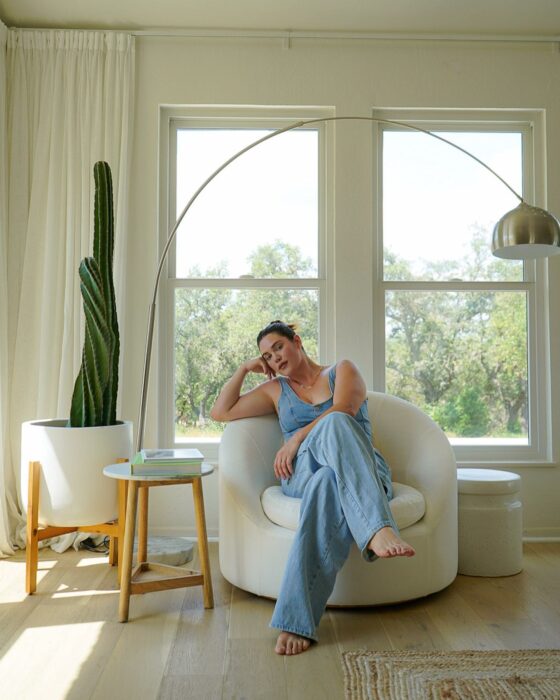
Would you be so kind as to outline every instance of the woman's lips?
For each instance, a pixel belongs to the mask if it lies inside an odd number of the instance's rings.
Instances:
[[[279,366],[279,370],[283,370],[287,365],[288,364],[286,361],[282,363]]]

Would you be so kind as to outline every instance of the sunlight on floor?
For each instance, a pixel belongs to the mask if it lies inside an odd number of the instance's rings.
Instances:
[[[69,586],[60,585],[57,591],[49,596],[49,599],[64,599],[81,597],[102,596],[110,595],[115,596],[116,601],[115,603],[115,607],[118,605],[117,598],[119,592],[116,588],[113,590],[70,590]]]
[[[81,559],[75,563],[75,566],[80,567],[87,567],[103,565],[108,565],[108,558],[104,555],[99,556],[87,556]]]
[[[0,676],[2,680],[2,698],[32,698],[37,691],[37,679],[41,677],[41,685],[48,693],[49,700],[67,697],[69,692],[79,676],[82,665],[87,661],[99,638],[105,622],[96,622],[65,624],[51,624],[43,615],[43,620],[35,620],[36,626],[25,629],[17,639],[13,641],[0,661]],[[41,651],[54,648],[65,662],[58,664],[45,664],[45,656]]]
[[[56,559],[51,560],[43,558],[43,556],[41,553],[38,564],[39,570],[48,569],[53,569],[55,566],[60,565],[60,561]]]

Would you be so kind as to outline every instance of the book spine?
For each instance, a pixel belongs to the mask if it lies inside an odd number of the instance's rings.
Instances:
[[[173,460],[165,460],[145,459],[141,464],[149,465],[162,466],[184,465],[195,466],[199,466],[203,462],[200,460],[183,460],[179,459]]]
[[[185,476],[201,474],[201,464],[195,465],[157,465],[145,463],[141,464],[131,464],[131,473],[134,475],[159,476]]]

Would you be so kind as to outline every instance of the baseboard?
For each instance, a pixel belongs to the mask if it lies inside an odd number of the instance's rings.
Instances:
[[[190,540],[196,541],[197,537],[196,528],[194,527],[179,528],[175,527],[167,527],[149,527],[149,534],[153,536],[183,537]],[[209,528],[207,531],[207,537],[210,542],[218,541],[218,528]]]
[[[530,542],[556,542],[560,541],[560,527],[544,528],[537,527],[535,528],[528,528],[523,531],[523,541]]]

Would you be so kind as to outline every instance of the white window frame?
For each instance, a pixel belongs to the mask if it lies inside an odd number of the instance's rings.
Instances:
[[[188,279],[175,277],[175,243],[170,249],[165,271],[162,276],[159,300],[158,342],[159,374],[158,444],[176,446],[183,445],[175,440],[174,419],[174,368],[175,364],[174,341],[174,309],[175,289],[182,288],[277,289],[284,288],[316,289],[319,297],[319,340],[318,345],[320,358],[328,357],[334,344],[334,325],[327,310],[333,306],[332,269],[333,235],[332,231],[334,178],[332,165],[334,148],[333,131],[326,122],[309,127],[317,130],[319,140],[318,187],[318,273],[316,278],[281,279],[211,278]],[[175,221],[176,203],[176,133],[179,128],[188,126],[209,127],[235,127],[277,129],[299,121],[333,116],[332,108],[297,107],[213,106],[192,105],[188,106],[164,106],[160,107],[159,238],[159,251],[163,251],[169,233]],[[202,450],[208,462],[217,463],[219,443],[214,437],[188,442]]]
[[[547,280],[547,264],[546,260],[528,261],[524,262],[524,279],[520,282],[396,282],[383,280],[383,235],[382,184],[383,164],[382,139],[384,131],[395,130],[393,126],[375,122],[374,131],[375,166],[373,175],[374,209],[374,300],[373,338],[374,356],[373,372],[375,387],[385,391],[385,296],[387,291],[396,290],[464,291],[469,290],[526,291],[528,300],[528,332],[529,445],[454,445],[457,463],[472,466],[501,466],[523,464],[547,466],[552,464],[550,409],[551,403],[549,376],[550,364],[548,353],[549,316],[546,290]],[[545,130],[544,113],[540,110],[442,110],[376,109],[371,115],[378,118],[406,122],[430,131],[513,131],[522,133],[523,166],[523,196],[529,202],[546,208],[545,147]]]

